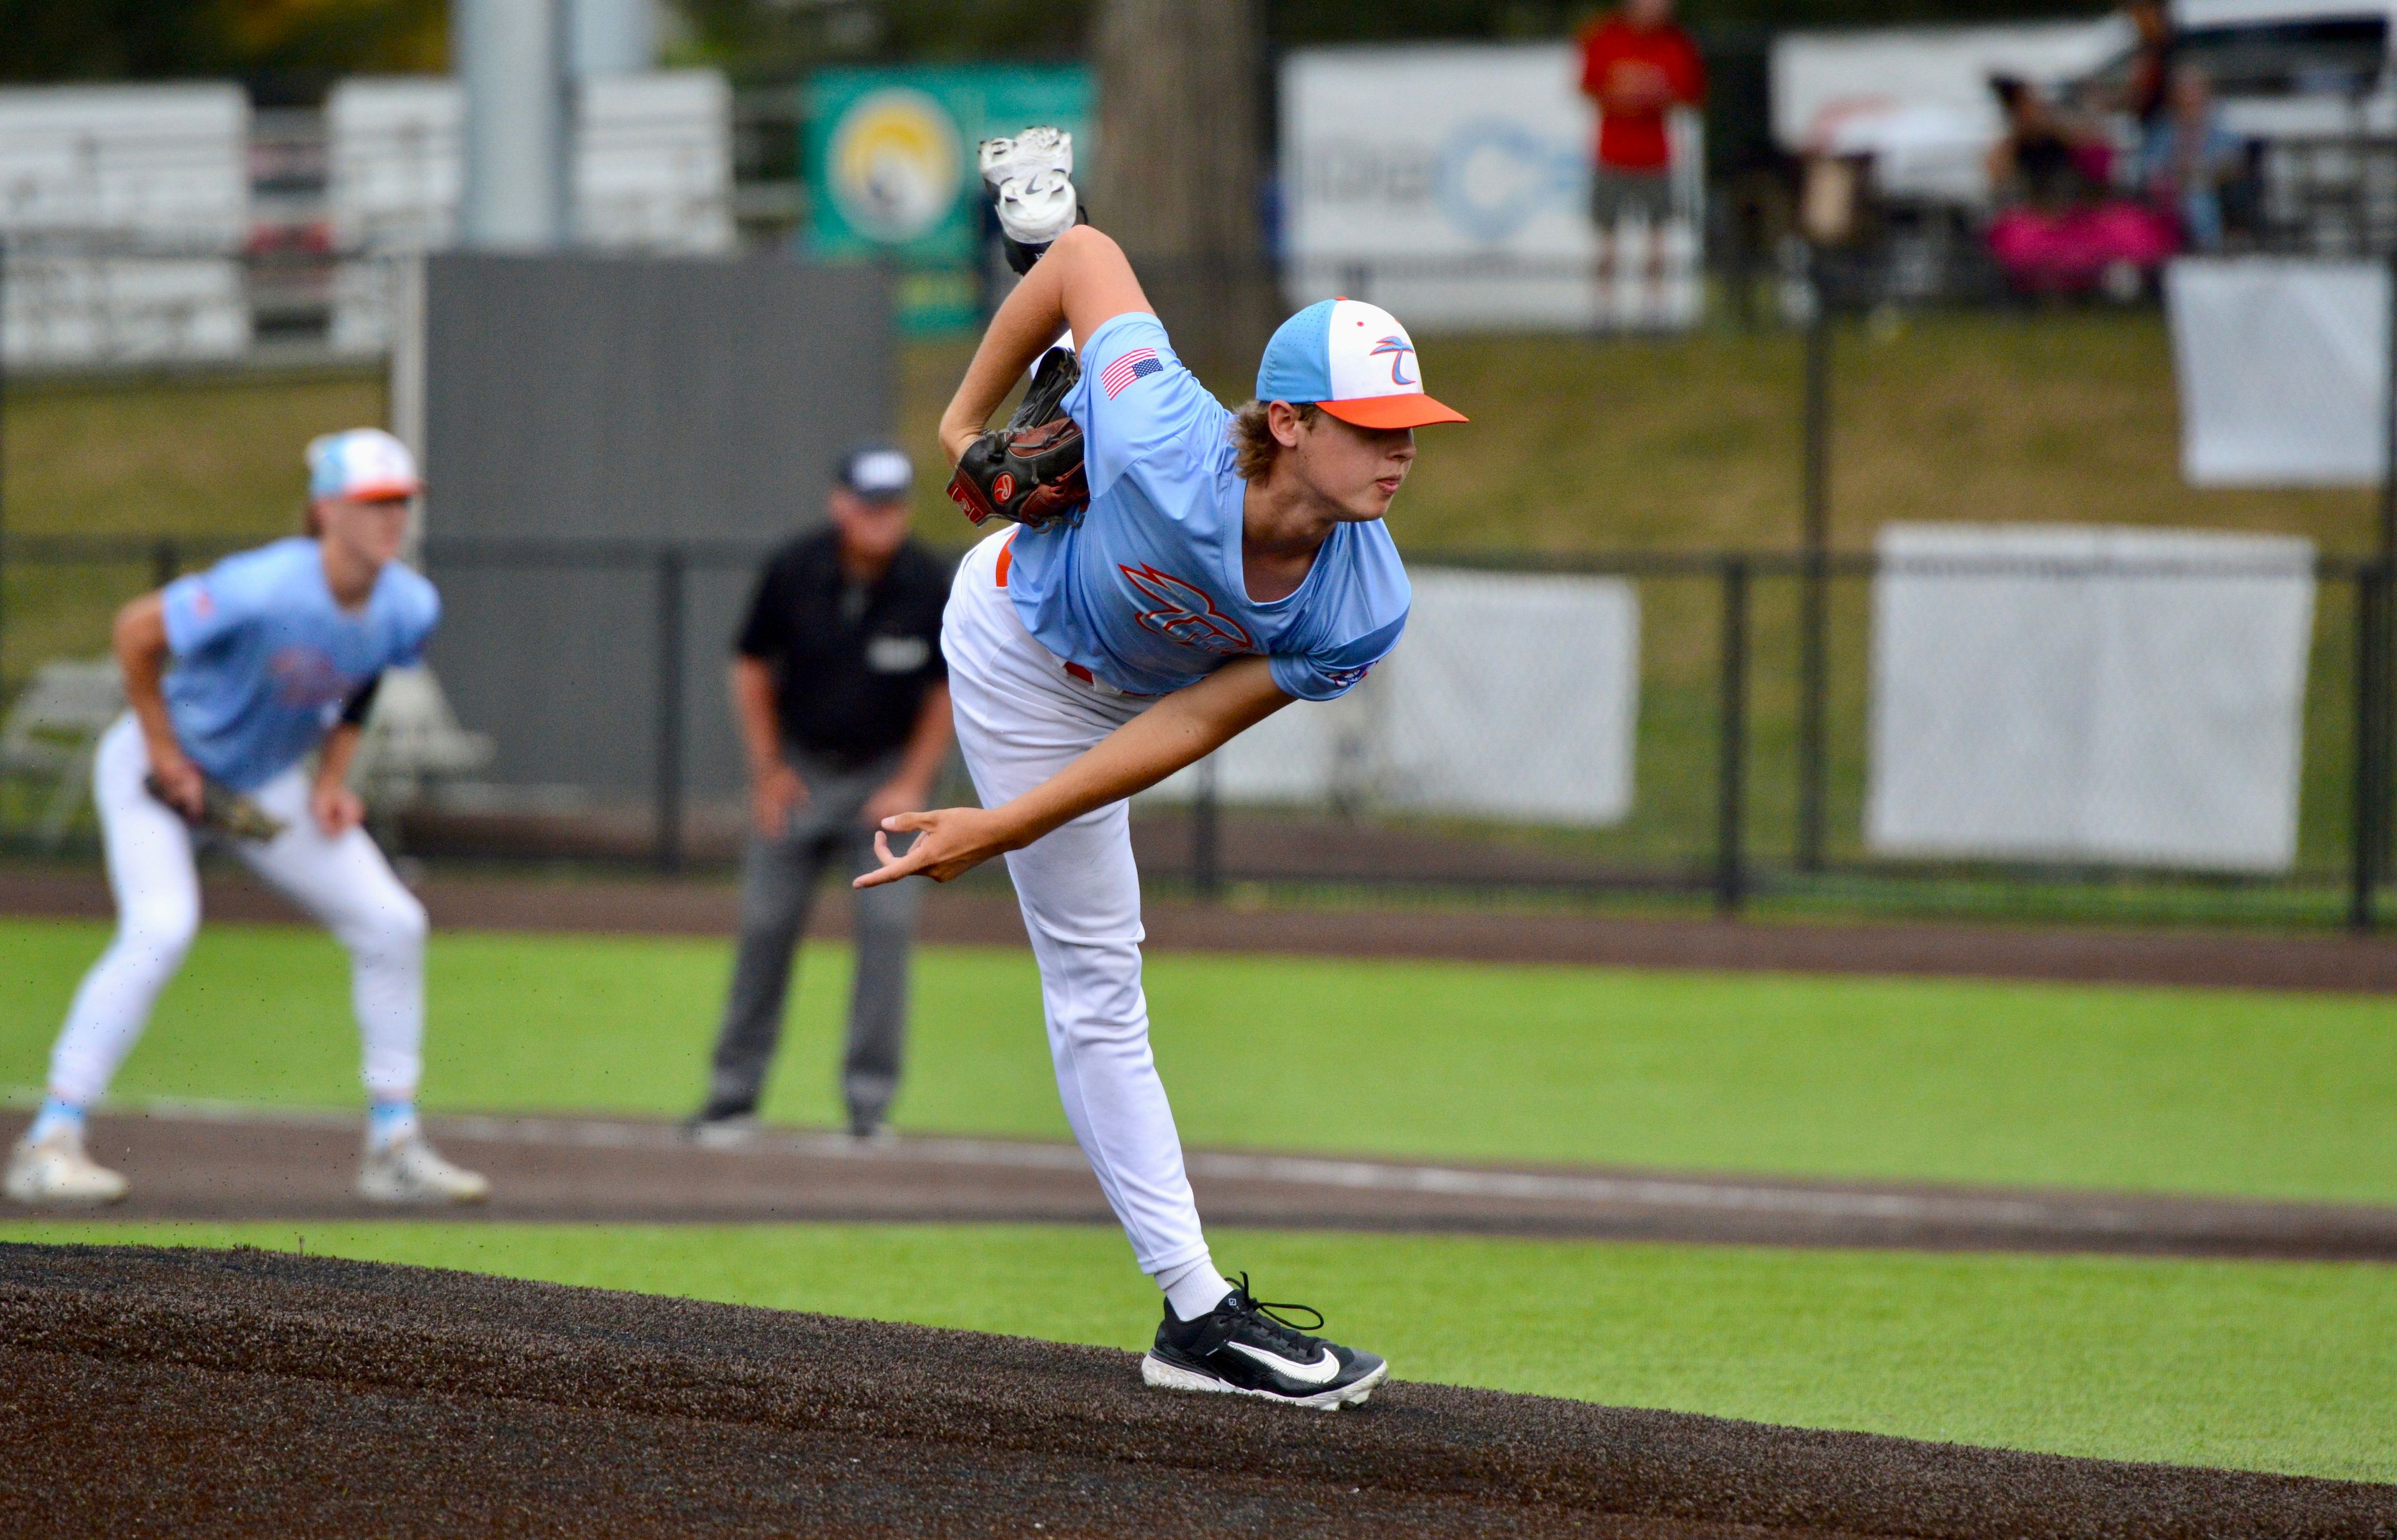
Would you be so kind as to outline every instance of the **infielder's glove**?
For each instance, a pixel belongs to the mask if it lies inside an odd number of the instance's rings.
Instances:
[[[248,796],[204,776],[202,815],[194,821],[168,801],[155,774],[145,776],[144,785],[152,797],[179,813],[194,825],[251,842],[266,843],[280,836],[288,827],[287,822],[268,813]]]
[[[964,452],[947,489],[949,495],[976,527],[998,516],[1032,530],[1078,523],[1090,500],[1084,460],[1085,444],[1079,427],[1063,409],[1063,399],[1079,380],[1078,363],[1070,348],[1053,347],[1043,356],[1024,399],[1005,428],[983,434]]]

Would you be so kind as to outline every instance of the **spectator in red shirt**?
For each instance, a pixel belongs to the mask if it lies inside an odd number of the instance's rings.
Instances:
[[[1596,100],[1600,117],[1590,205],[1598,243],[1598,275],[1602,304],[1614,287],[1615,226],[1626,215],[1643,215],[1649,230],[1648,276],[1653,308],[1661,298],[1664,223],[1673,211],[1666,114],[1672,107],[1699,105],[1705,93],[1705,69],[1694,41],[1672,19],[1673,0],[1627,0],[1621,10],[1593,22],[1582,34],[1582,91]]]

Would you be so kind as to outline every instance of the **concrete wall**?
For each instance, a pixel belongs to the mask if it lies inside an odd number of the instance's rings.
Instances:
[[[885,280],[877,272],[787,263],[450,254],[427,259],[425,315],[427,569],[445,595],[446,617],[432,657],[463,724],[498,740],[490,779],[511,788],[577,787],[607,800],[651,791],[656,770],[660,578],[648,551],[661,542],[768,542],[820,522],[830,467],[845,446],[891,430],[894,377]],[[683,580],[684,783],[695,797],[736,788],[741,767],[723,688],[723,663],[755,571],[752,561],[696,561]],[[539,542],[538,560],[493,561],[492,542]]]

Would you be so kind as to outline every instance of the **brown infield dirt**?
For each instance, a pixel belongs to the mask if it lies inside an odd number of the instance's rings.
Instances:
[[[0,1533],[1079,1535],[1948,1536],[2397,1536],[2397,1488],[2029,1454],[1393,1382],[1364,1407],[1331,1415],[1143,1388],[1132,1355],[1100,1349],[268,1252],[0,1245]],[[2397,1260],[2397,1210],[1197,1151],[1189,1164],[1214,1223],[1738,1242]],[[1782,926],[1468,913],[1243,912],[1153,904],[1152,944],[1215,949],[2363,990],[2397,990],[2397,946],[2386,941],[1937,926]],[[697,1149],[664,1124],[621,1119],[446,1118],[432,1124],[444,1147],[495,1177],[490,1220],[1109,1220],[1086,1165],[1069,1145],[914,1137],[866,1146],[829,1134],[769,1130],[738,1149]],[[347,1190],[359,1130],[351,1117],[188,1109],[95,1118],[93,1148],[134,1179],[125,1218],[365,1218]],[[725,934],[731,891],[708,883],[556,882],[439,877],[424,891],[437,924],[466,928]],[[0,912],[107,915],[97,874],[0,870]],[[932,939],[1021,944],[1012,904],[1001,895],[940,891],[926,907]],[[240,881],[211,880],[207,903],[218,917],[288,919],[276,899]]]
[[[0,1245],[0,1521],[10,1534],[456,1533],[1158,1536],[1213,1535],[2009,1536],[2397,1536],[2397,1488],[1994,1451],[1395,1382],[1362,1407],[1330,1414],[1145,1388],[1127,1352],[279,1253]]]
[[[1654,1241],[2397,1262],[2397,1208],[2153,1195],[1856,1183],[1566,1167],[1520,1167],[1202,1148],[1186,1158],[1200,1208],[1212,1225]],[[493,1179],[491,1201],[444,1217],[561,1223],[948,1222],[1115,1223],[1084,1158],[1071,1144],[913,1135],[864,1145],[837,1133],[769,1128],[732,1148],[698,1148],[670,1124],[635,1119],[454,1117],[432,1119],[429,1131],[444,1152]],[[95,1116],[88,1138],[93,1155],[127,1174],[132,1196],[107,1214],[128,1220],[310,1220],[389,1218],[350,1193],[361,1132],[357,1117],[251,1109]]]

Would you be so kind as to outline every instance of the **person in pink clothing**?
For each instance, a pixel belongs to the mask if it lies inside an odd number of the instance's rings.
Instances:
[[[2006,114],[2007,132],[1990,152],[1989,168],[1999,208],[1987,235],[1990,249],[2015,291],[2033,294],[2081,293],[2102,286],[2119,297],[2136,296],[2149,275],[2178,248],[2176,226],[2147,205],[2111,194],[2111,151],[2103,140],[2060,112],[2032,84],[2002,74],[1989,82]]]

